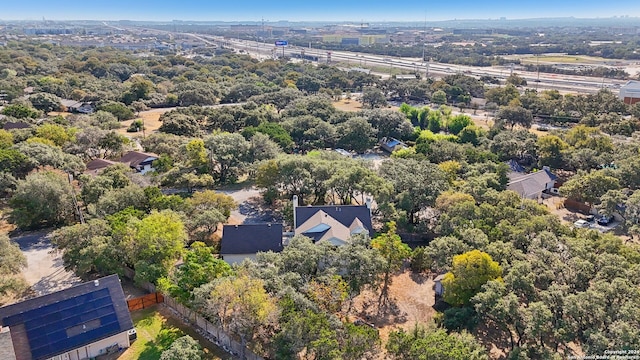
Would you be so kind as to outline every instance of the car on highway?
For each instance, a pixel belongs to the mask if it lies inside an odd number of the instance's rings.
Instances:
[[[575,228],[588,228],[592,225],[590,223],[585,220],[581,219],[578,220],[573,223],[573,224]]]

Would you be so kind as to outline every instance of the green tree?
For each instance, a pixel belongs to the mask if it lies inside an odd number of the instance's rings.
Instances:
[[[47,93],[37,93],[30,97],[29,100],[32,103],[33,107],[44,112],[45,114],[54,111],[58,111],[62,110],[62,104],[59,97],[53,94]]]
[[[127,259],[129,263],[134,265],[136,272],[136,281],[141,282],[147,281],[154,282],[161,277],[166,276],[176,260],[180,258],[183,253],[187,235],[180,215],[170,210],[165,210],[158,212],[153,212],[148,216],[140,220],[133,218],[129,221],[126,238],[124,239]],[[144,272],[138,273],[139,268]]]
[[[41,115],[39,111],[23,104],[13,104],[5,106],[2,110],[2,114],[8,116],[20,119],[30,118],[34,119]]]
[[[199,360],[203,358],[204,354],[198,342],[190,336],[186,335],[179,338],[174,341],[169,348],[165,350],[161,353],[160,360]]]
[[[402,330],[392,332],[386,345],[387,352],[396,360],[431,359],[464,360],[488,360],[489,358],[483,346],[477,342],[473,336],[465,332],[458,334],[454,333],[448,334],[445,330],[441,329],[425,328],[418,325],[410,332]]]
[[[11,242],[6,235],[0,234],[0,306],[3,306],[20,297],[24,291],[28,289],[28,285],[21,273],[23,269],[27,267],[27,261],[17,244]]]
[[[341,136],[338,145],[346,149],[358,152],[363,152],[371,148],[375,144],[377,131],[369,124],[365,118],[359,117],[353,117],[338,126],[338,132]]]
[[[250,143],[241,135],[237,133],[220,133],[222,134],[212,135],[205,140],[206,145],[209,150],[211,159],[211,168],[216,179],[221,183],[235,183],[244,171],[248,161],[250,150]]]
[[[387,224],[389,228],[387,232],[379,236],[372,241],[372,247],[379,251],[385,262],[384,270],[382,273],[382,287],[378,302],[378,306],[379,312],[388,305],[388,293],[389,287],[392,281],[392,275],[396,272],[401,269],[403,262],[410,257],[411,251],[408,245],[404,244],[400,238],[396,233],[396,225],[393,221]]]
[[[193,299],[193,290],[220,277],[232,275],[232,268],[224,261],[215,257],[212,251],[213,249],[200,242],[194,242],[186,252],[183,258],[183,264],[170,273],[168,277],[164,277],[158,280],[160,290],[168,293],[182,303],[187,304]]]
[[[491,259],[491,256],[478,250],[471,251],[454,257],[451,271],[446,274],[442,282],[445,289],[444,298],[447,303],[454,305],[467,305],[475,294],[479,292],[482,286],[487,282],[492,280],[501,279],[502,274],[502,270],[499,264]]]
[[[63,126],[55,124],[43,124],[36,129],[36,136],[52,141],[56,146],[63,146],[69,142],[74,140],[75,129],[65,129]]]
[[[516,87],[526,86],[527,84],[527,80],[518,75],[514,73],[513,72],[506,80],[506,84],[508,84],[512,85]]]
[[[72,189],[66,177],[60,174],[50,171],[29,174],[25,179],[18,182],[17,187],[9,203],[12,209],[10,216],[11,220],[19,227],[25,229],[32,229],[50,226],[62,225],[70,222],[74,220],[75,209],[72,198]]]
[[[218,320],[224,329],[239,337],[241,341],[241,352],[240,357],[244,359],[247,343],[251,341],[261,328],[267,327],[274,320],[277,313],[277,307],[275,301],[265,290],[261,280],[251,278],[245,275],[219,278],[212,283],[212,288],[207,297],[205,313]]]
[[[196,169],[197,173],[201,174],[207,171],[208,161],[207,156],[207,152],[205,148],[204,141],[201,139],[194,139],[185,145],[186,151],[186,156],[188,160],[188,166],[191,168]]]
[[[14,138],[12,133],[6,130],[0,129],[0,150],[9,148],[13,145],[14,141]]]
[[[111,236],[112,230],[108,223],[104,220],[98,219],[92,219],[86,223],[63,227],[55,231],[52,235],[52,241],[62,253],[62,258],[66,269],[72,271],[81,278],[88,279],[96,275],[108,275],[114,273],[122,273],[122,266],[124,255],[122,246],[115,241]]]
[[[498,122],[502,122],[511,126],[511,130],[515,125],[519,125],[523,127],[528,129],[530,127],[533,120],[532,112],[520,106],[507,106],[501,107],[496,115],[496,119]]]
[[[445,92],[441,90],[438,90],[433,93],[431,97],[431,101],[436,104],[443,105],[441,104],[446,104],[447,100],[447,97]]]
[[[211,190],[205,190],[193,194],[191,198],[187,199],[186,203],[189,213],[193,215],[209,210],[216,210],[223,214],[227,219],[230,215],[231,211],[237,208],[237,205],[231,196]]]
[[[119,102],[112,101],[108,101],[98,106],[98,110],[105,111],[112,114],[120,121],[131,119],[134,117],[134,112],[124,104]]]
[[[560,188],[560,193],[567,197],[578,201],[582,201],[592,205],[596,204],[602,196],[610,190],[615,190],[620,188],[619,180],[609,175],[604,171],[599,170],[597,171],[592,171],[588,173],[580,172],[563,184]]]
[[[473,124],[472,119],[467,115],[461,114],[453,117],[447,123],[447,127],[450,133],[457,135],[466,127]]]
[[[448,188],[447,175],[434,164],[428,162],[409,159],[392,159],[382,163],[379,170],[382,177],[390,182],[393,186],[393,192],[391,202],[399,209],[405,211],[409,224],[414,225],[418,223],[417,213],[426,207],[434,205],[436,197]]]
[[[362,95],[362,102],[370,108],[372,109],[386,106],[387,102],[385,97],[382,91],[374,87],[364,87]]]
[[[547,135],[538,138],[537,142],[538,148],[538,153],[540,157],[539,161],[541,165],[548,166],[555,168],[561,168],[563,160],[562,157],[563,151],[568,148],[568,144],[559,137],[555,135]]]

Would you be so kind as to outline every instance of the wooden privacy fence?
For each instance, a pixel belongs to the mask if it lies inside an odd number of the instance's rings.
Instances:
[[[164,296],[160,293],[156,292],[150,294],[128,300],[127,299],[127,303],[129,311],[141,310],[155,304],[164,302]]]
[[[169,296],[164,296],[164,304],[177,313],[185,319],[201,333],[211,341],[221,347],[228,352],[234,355],[239,356],[242,352],[242,345],[233,339],[220,328],[213,324],[191,309],[179,303]],[[245,358],[242,360],[264,360],[263,358],[255,354],[250,349],[245,349]]]

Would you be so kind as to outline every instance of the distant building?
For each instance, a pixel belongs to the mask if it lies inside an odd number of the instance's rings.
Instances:
[[[283,249],[283,224],[271,223],[264,224],[224,225],[222,234],[220,254],[223,260],[231,265],[242,262],[246,259],[255,260],[257,252],[268,252],[266,251],[281,252]]]
[[[549,169],[546,166],[543,170],[523,175],[515,173],[510,173],[510,180],[507,185],[507,189],[515,192],[525,199],[539,199],[544,191],[553,191],[557,176],[551,173]]]
[[[112,275],[89,282],[77,285],[67,289],[0,308],[0,359],[5,360],[74,360],[87,359],[114,352],[130,346],[129,331],[134,328],[118,275]]]
[[[158,156],[154,154],[146,153],[135,151],[130,151],[117,161],[126,164],[138,172],[142,174],[155,170],[152,166],[153,161],[157,160]]]
[[[631,80],[621,87],[619,91],[619,97],[625,104],[632,105],[640,101],[640,81]]]
[[[61,101],[62,105],[66,108],[68,112],[77,113],[88,114],[92,114],[95,109],[92,103],[78,101],[67,99],[62,99]]]
[[[92,160],[86,164],[86,169],[85,173],[93,175],[97,175],[98,174],[104,169],[112,165],[117,164],[117,162],[112,161],[105,159],[98,158],[93,160]]]
[[[402,149],[407,148],[406,144],[401,141],[394,138],[389,137],[389,138],[385,137],[381,139],[379,144],[382,149],[390,153],[393,153],[394,151]]]
[[[32,126],[31,125],[25,122],[8,122],[3,125],[3,129],[6,130],[25,129],[29,128]]]

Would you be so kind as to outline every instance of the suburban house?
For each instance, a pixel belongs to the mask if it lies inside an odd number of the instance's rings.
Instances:
[[[155,170],[152,166],[153,161],[157,160],[158,156],[154,154],[146,153],[135,151],[130,151],[120,158],[117,162],[123,163],[134,169],[138,172],[142,174]]]
[[[66,108],[68,112],[75,113],[88,114],[92,114],[95,109],[92,103],[78,101],[67,99],[62,99],[61,101],[62,105]]]
[[[371,220],[370,201],[365,205],[338,205],[316,206],[298,206],[298,199],[295,195],[293,198],[294,216],[294,234],[307,236],[312,239],[314,243],[321,241],[327,241],[337,246],[346,244],[353,235],[364,233],[371,235],[374,233]]]
[[[112,161],[105,159],[98,158],[93,160],[92,160],[86,164],[86,169],[85,173],[93,175],[95,175],[101,172],[101,170],[117,163],[117,162]]]
[[[25,122],[20,122],[22,121],[18,122],[8,122],[3,125],[3,129],[6,130],[22,129],[26,129],[31,127],[31,125]]]
[[[401,141],[394,138],[389,137],[389,138],[385,137],[380,140],[379,144],[382,149],[390,153],[393,153],[394,151],[407,148],[406,144]]]
[[[274,223],[263,223],[259,224],[224,225],[222,234],[220,254],[223,260],[231,265],[242,262],[246,259],[255,260],[257,252],[268,252],[266,251],[281,252],[283,249],[283,228],[282,224]]]
[[[134,328],[118,275],[112,275],[78,285],[67,289],[0,308],[0,358],[4,360],[76,360],[94,358],[99,355],[130,346],[128,331]]]
[[[557,176],[551,173],[548,167],[544,167],[543,169],[529,174],[524,174],[513,172],[509,174],[510,180],[507,185],[507,189],[518,193],[522,198],[529,199],[539,199],[544,191],[553,192],[554,187]]]

